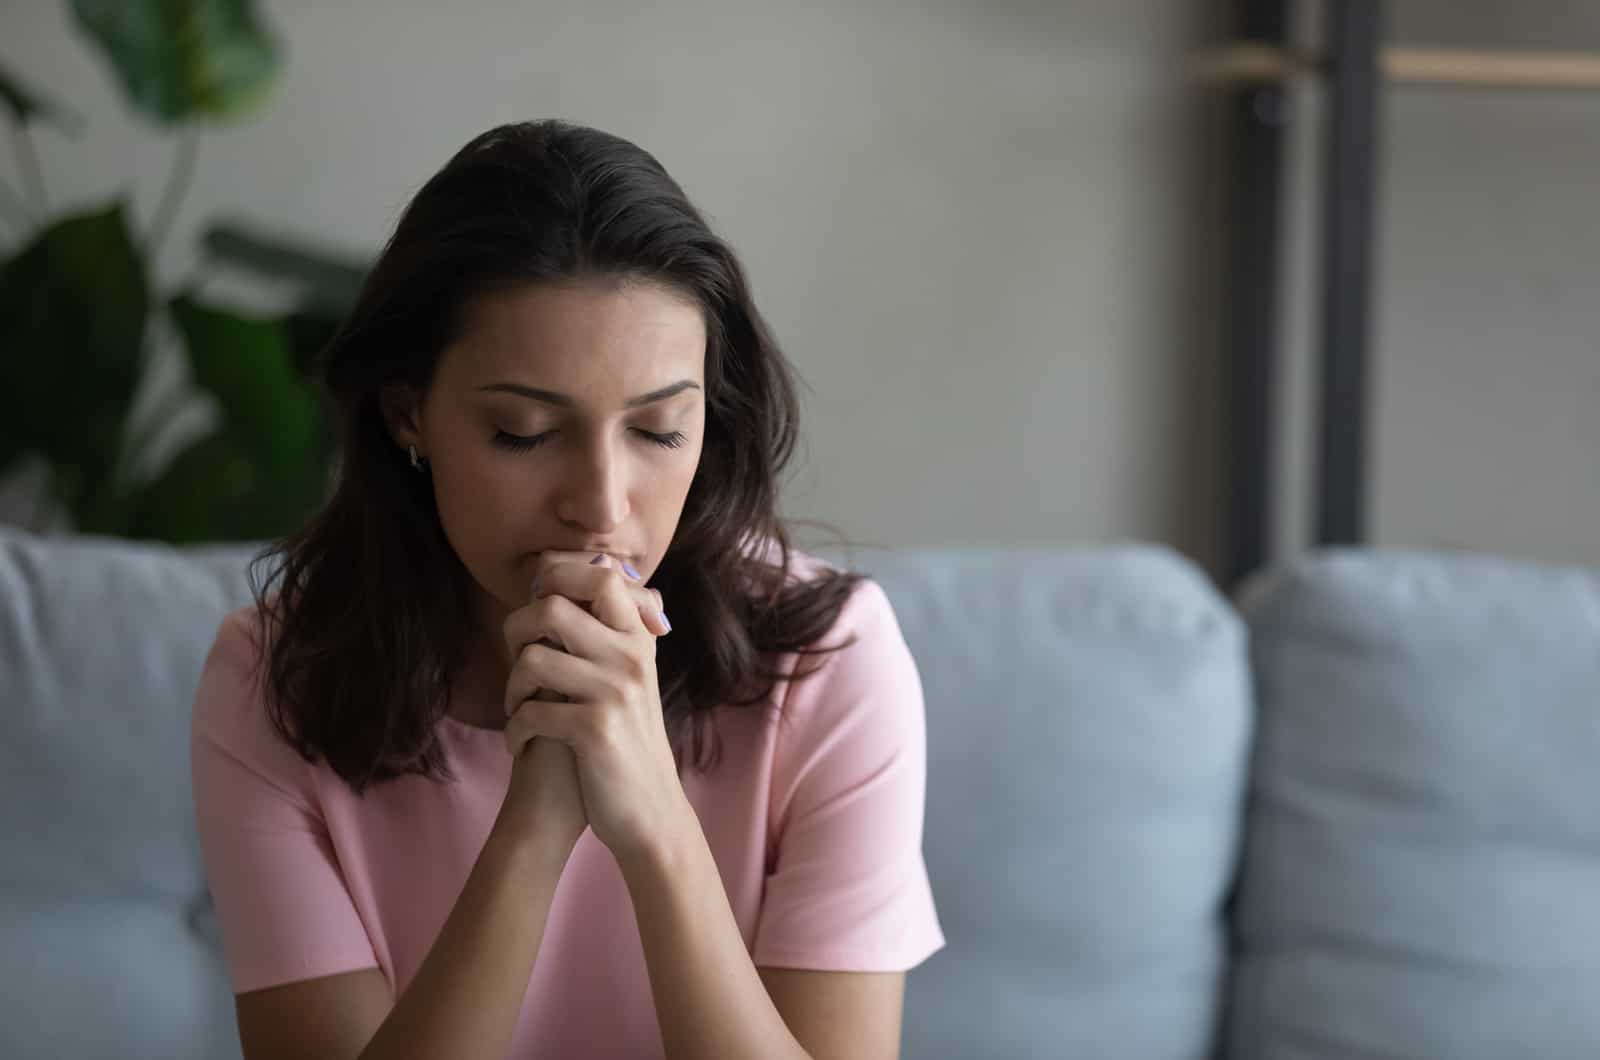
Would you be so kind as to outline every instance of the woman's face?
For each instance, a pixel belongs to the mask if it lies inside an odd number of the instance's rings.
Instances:
[[[707,338],[700,308],[685,296],[649,283],[593,280],[559,285],[539,285],[483,296],[470,305],[463,333],[442,355],[432,384],[419,405],[407,405],[404,391],[385,401],[391,429],[402,449],[409,441],[426,457],[445,535],[484,594],[486,628],[497,634],[505,615],[528,602],[538,554],[546,550],[609,552],[649,579],[672,539],[701,455],[705,414],[704,367]]]

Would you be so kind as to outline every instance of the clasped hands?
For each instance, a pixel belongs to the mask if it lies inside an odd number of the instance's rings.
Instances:
[[[687,806],[664,721],[656,668],[656,638],[670,631],[659,592],[645,587],[608,554],[547,552],[541,554],[529,604],[510,612],[503,625],[504,642],[512,664],[505,691],[505,743],[517,764],[513,774],[537,773],[523,785],[532,789],[538,817],[550,819],[574,843],[586,824],[620,861],[646,852],[682,820]]]

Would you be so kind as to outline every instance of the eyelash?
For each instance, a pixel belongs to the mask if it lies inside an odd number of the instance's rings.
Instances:
[[[492,442],[500,447],[516,451],[532,450],[545,442],[553,432],[546,432],[533,436],[520,436],[497,430]],[[687,438],[682,431],[676,431],[665,434],[659,434],[635,428],[640,434],[662,448],[675,449],[682,447]]]

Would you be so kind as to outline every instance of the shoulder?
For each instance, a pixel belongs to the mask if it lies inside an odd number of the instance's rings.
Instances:
[[[219,754],[302,799],[309,786],[308,765],[274,726],[268,708],[269,691],[265,680],[267,642],[258,611],[253,603],[227,613],[219,623],[200,673],[191,715],[191,755],[202,749],[208,758]]]
[[[865,638],[870,646],[881,648],[894,646],[896,641],[903,646],[900,629],[892,604],[880,584],[867,573],[846,568],[802,550],[790,549],[790,581],[801,583],[814,582],[831,575],[851,575],[856,579],[828,633],[817,646],[824,646],[844,638],[856,637]]]
[[[249,686],[260,684],[266,660],[263,630],[254,604],[241,607],[225,614],[215,632],[203,664],[195,708],[195,722],[209,726],[234,724],[246,706],[244,693]]]
[[[857,577],[827,631],[796,657],[798,669],[784,698],[784,712],[792,717],[811,716],[826,729],[843,722],[846,715],[869,713],[892,724],[906,721],[909,714],[921,719],[922,691],[917,668],[888,595],[877,581],[863,572],[852,572],[811,554],[791,551],[791,578],[808,582],[830,573],[854,573]]]
[[[859,624],[865,620],[870,624],[872,620],[893,622],[893,609],[884,591],[868,574],[847,568],[802,549],[791,546],[788,550],[788,569],[784,584],[791,586],[814,583],[832,576],[850,575],[857,579],[835,623],[836,629],[830,632],[830,637],[840,628]],[[775,541],[767,540],[760,547],[748,546],[747,552],[774,568],[782,562],[781,550]]]
[[[923,689],[918,669],[887,594],[878,582],[866,575],[854,583],[827,632],[794,656],[795,664],[779,701],[772,768],[771,825],[774,835],[788,835],[788,825],[833,807],[856,806],[849,814],[883,815],[897,829],[918,818],[925,779],[926,723]],[[801,570],[839,569],[814,557],[804,556]]]

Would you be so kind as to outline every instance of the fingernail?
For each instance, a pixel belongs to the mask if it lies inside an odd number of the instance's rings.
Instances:
[[[669,633],[673,628],[663,609],[660,613],[660,617],[663,624]]]
[[[625,561],[622,564],[622,569],[627,575],[635,580],[640,580],[640,575],[630,564]]]

